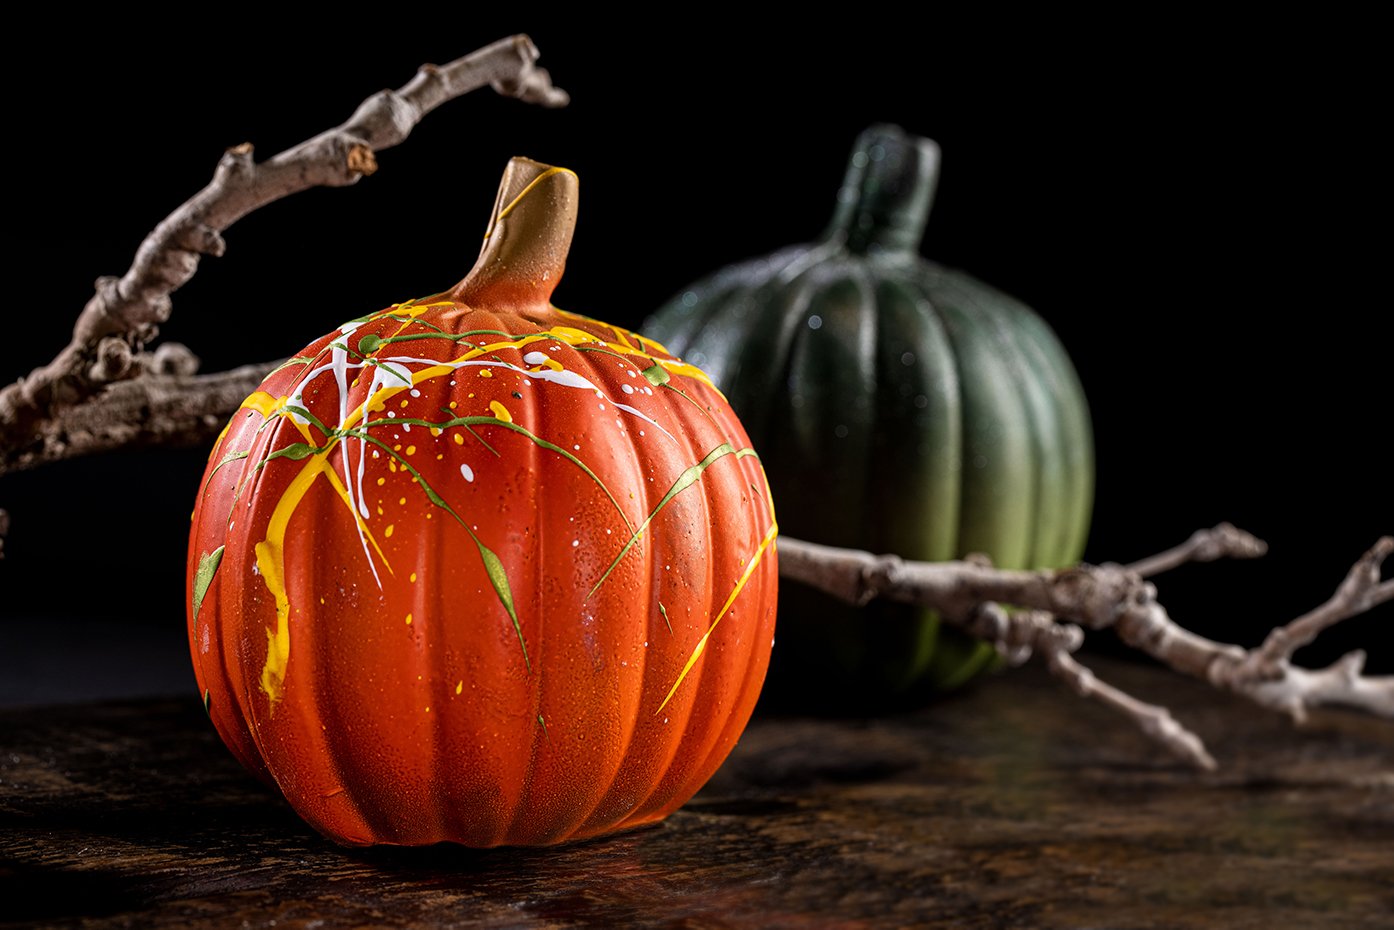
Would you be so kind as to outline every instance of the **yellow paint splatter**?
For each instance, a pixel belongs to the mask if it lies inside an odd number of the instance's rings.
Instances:
[[[409,456],[416,454],[417,448],[415,445],[409,445],[406,450],[406,454]]]
[[[377,478],[377,485],[382,486],[385,482],[385,477],[381,476]]]
[[[463,685],[463,680],[457,682],[457,686],[454,692],[458,695],[461,694]]]
[[[438,437],[442,434],[443,430],[438,427],[430,427],[429,431],[432,437]]]
[[[491,371],[486,368],[481,368],[479,371],[479,377],[484,378],[490,378],[493,376]]]
[[[405,408],[410,404],[410,399],[404,399],[400,405],[401,408]]]
[[[514,422],[511,414],[503,404],[496,400],[490,401],[490,409],[497,418],[505,422]]]
[[[406,616],[405,621],[406,625],[411,625],[413,621],[413,614],[409,613]]]
[[[451,401],[449,404],[449,409],[456,409],[457,405],[457,401]]]
[[[412,572],[409,577],[409,581],[413,583],[417,581],[418,576],[416,572]]]
[[[655,713],[661,713],[681,685],[704,650],[711,634],[727,613],[757,567],[769,547],[774,541],[778,533],[777,524],[772,523],[756,552],[705,634],[701,638],[669,692]]]
[[[399,505],[405,505],[406,501],[406,499],[404,495],[403,497],[399,498]]]
[[[384,532],[385,537],[389,538],[394,534],[395,524],[389,524]]]
[[[460,444],[462,445],[464,441],[461,433],[455,433],[454,436],[454,440],[456,444]],[[454,406],[453,401],[451,406]]]

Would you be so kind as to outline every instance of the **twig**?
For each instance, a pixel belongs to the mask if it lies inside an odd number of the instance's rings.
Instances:
[[[211,443],[246,397],[257,389],[266,376],[283,362],[277,360],[200,376],[188,371],[151,371],[136,379],[116,383],[86,403],[71,409],[44,428],[43,447],[52,457],[67,458],[131,447],[187,447]]]
[[[982,605],[970,614],[965,627],[967,632],[994,645],[1010,665],[1023,664],[1034,652],[1045,660],[1051,672],[1081,697],[1095,699],[1129,717],[1145,734],[1170,752],[1198,768],[1213,771],[1217,765],[1200,738],[1176,721],[1166,708],[1141,701],[1098,679],[1092,671],[1075,660],[1073,654],[1083,643],[1084,634],[1080,627],[1071,623],[1060,623],[1047,611],[1022,611],[1012,614],[998,604],[990,602]]]
[[[1266,554],[1267,546],[1265,542],[1227,522],[1223,522],[1212,528],[1197,530],[1186,542],[1162,553],[1128,564],[1127,568],[1145,578],[1157,575],[1189,562],[1206,562],[1226,558],[1257,558]]]
[[[1063,571],[1011,571],[991,568],[980,559],[941,563],[905,562],[899,558],[815,545],[784,537],[779,541],[780,573],[858,605],[877,597],[933,608],[945,619],[992,643],[1005,654],[1018,659],[1031,650],[1042,653],[1053,670],[1080,693],[1100,699],[1130,716],[1152,737],[1194,764],[1208,768],[1214,763],[1198,739],[1174,721],[1164,709],[1146,705],[1095,681],[1070,655],[1077,644],[1072,626],[1055,623],[1055,616],[1072,619],[1091,629],[1113,628],[1124,641],[1179,671],[1300,719],[1314,706],[1341,705],[1394,719],[1394,676],[1362,676],[1363,653],[1352,653],[1326,669],[1310,670],[1290,664],[1292,653],[1330,625],[1394,598],[1394,581],[1380,582],[1381,563],[1394,551],[1394,538],[1383,537],[1355,566],[1329,602],[1274,632],[1262,646],[1252,650],[1203,638],[1178,626],[1156,600],[1156,590],[1141,574],[1163,571],[1186,561],[1261,554],[1263,544],[1225,524],[1193,536],[1185,545],[1128,567],[1082,565]],[[1027,609],[1009,613],[997,605],[1005,603]]]
[[[221,233],[246,214],[276,200],[313,186],[349,186],[378,168],[373,153],[401,143],[426,113],[451,99],[487,85],[501,93],[546,106],[564,106],[568,95],[553,86],[546,71],[535,66],[538,50],[525,35],[503,39],[443,67],[423,66],[412,80],[397,91],[385,90],[366,99],[345,123],[258,164],[247,142],[226,151],[209,185],[169,215],[143,241],[123,278],[103,277],[78,318],[70,342],[53,361],[0,391],[0,473],[102,446],[63,443],[53,421],[116,382],[139,377],[146,371],[140,349],[153,339],[172,311],[171,294],[195,275],[201,255],[222,255],[225,245]]]

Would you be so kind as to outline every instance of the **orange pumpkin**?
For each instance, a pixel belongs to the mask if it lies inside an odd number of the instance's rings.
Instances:
[[[349,322],[291,359],[248,398],[215,445],[195,506],[188,562],[188,627],[195,672],[214,726],[243,765],[275,785],[310,825],[343,844],[549,844],[657,821],[684,803],[722,763],[746,724],[767,669],[776,607],[775,521],[763,472],[734,413],[703,373],[638,335],[550,306],[575,223],[576,177],[570,172],[515,158],[505,174],[481,258],[457,288]]]

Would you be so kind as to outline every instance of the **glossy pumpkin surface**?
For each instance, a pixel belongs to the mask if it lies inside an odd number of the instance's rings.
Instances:
[[[937,178],[938,150],[933,143],[884,126],[870,129],[858,140],[830,229],[822,240],[729,268],[691,286],[644,325],[646,331],[709,372],[737,410],[758,448],[781,508],[783,532],[811,541],[924,560],[947,560],[980,551],[1003,567],[1047,567],[1072,563],[1082,552],[1092,503],[1093,461],[1088,411],[1074,370],[1054,334],[1028,307],[965,274],[935,265],[917,254]],[[796,699],[799,706],[856,707],[965,681],[993,661],[993,651],[952,630],[940,630],[934,614],[880,601],[864,609],[848,609],[823,595],[790,584],[781,594],[781,632],[767,691]]]
[[[662,819],[688,799],[724,760],[748,719],[769,663],[776,604],[775,522],[761,467],[730,407],[702,373],[641,336],[549,306],[574,224],[575,175],[517,159],[506,174],[482,256],[470,275],[454,290],[373,313],[316,341],[268,378],[235,415],[213,451],[194,512],[188,571],[189,635],[196,675],[214,726],[240,761],[277,788],[311,825],[342,844],[548,844]]]

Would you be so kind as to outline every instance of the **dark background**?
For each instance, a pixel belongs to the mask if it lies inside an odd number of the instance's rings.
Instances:
[[[1133,560],[1226,518],[1267,538],[1273,550],[1263,562],[1192,567],[1162,581],[1162,597],[1179,621],[1210,636],[1253,644],[1266,629],[1326,599],[1353,560],[1394,522],[1389,456],[1391,327],[1387,289],[1389,195],[1387,73],[1377,73],[1371,24],[1330,19],[1223,23],[1209,20],[939,21],[929,29],[887,19],[765,25],[725,19],[701,6],[663,7],[669,25],[528,11],[429,18],[404,6],[402,19],[296,21],[286,11],[245,11],[214,28],[173,21],[159,40],[130,19],[43,15],[6,59],[9,327],[0,378],[12,380],[58,352],[97,275],[123,273],[144,233],[207,181],[224,147],[251,140],[262,159],[342,121],[372,91],[406,83],[422,61],[445,62],[511,32],[529,31],[573,106],[553,112],[480,91],[432,113],[403,146],[379,154],[380,173],[349,189],[307,191],[246,218],[227,233],[228,250],[178,293],[165,336],[189,344],[211,370],[288,355],[345,319],[449,286],[470,268],[506,158],[518,153],[576,169],[582,180],[581,222],[557,305],[632,327],[691,280],[723,265],[818,235],[829,216],[851,140],[868,123],[887,120],[936,139],[944,149],[944,176],[923,252],[1026,300],[1051,323],[1074,358],[1091,404],[1098,445],[1098,496],[1088,560]],[[184,652],[183,576],[188,515],[207,451],[121,453],[0,479],[0,503],[13,517],[0,568],[0,701],[192,687]],[[1322,662],[1363,644],[1375,669],[1394,671],[1394,614],[1389,606],[1334,631],[1303,658]]]

